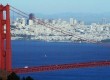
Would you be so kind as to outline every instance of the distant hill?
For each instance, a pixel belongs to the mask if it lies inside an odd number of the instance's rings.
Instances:
[[[98,23],[102,23],[102,19],[105,19],[107,23],[110,23],[110,13],[103,13],[99,14],[91,13],[71,13],[67,12],[69,13],[65,13],[53,14],[49,15],[38,13],[34,13],[36,17],[46,19],[57,19],[61,18],[61,19],[69,21],[69,18],[73,18],[78,20],[79,21],[83,21],[86,23],[84,24]],[[13,14],[11,14],[11,15],[11,19],[17,20],[15,19],[20,16]],[[14,15],[14,16],[13,17],[13,15]]]
[[[104,13],[98,14],[92,13],[88,14],[90,13],[64,13],[56,14],[48,15],[37,13],[36,12],[36,16],[41,18],[50,19],[59,19],[60,18],[65,20],[69,20],[69,18],[74,18],[80,21],[84,21],[86,24],[95,23],[93,22],[98,23],[102,23],[102,19],[105,19],[108,24],[110,21],[110,13]]]

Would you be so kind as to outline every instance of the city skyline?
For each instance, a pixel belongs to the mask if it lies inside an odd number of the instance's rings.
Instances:
[[[47,14],[51,14],[66,13],[68,12],[73,13],[109,13],[110,11],[108,8],[110,7],[109,2],[110,4],[110,0],[53,0],[55,1],[49,0],[35,0],[37,1],[33,0],[28,1],[26,0],[18,0],[20,1],[16,0],[0,0],[0,3],[4,5],[8,4],[7,3],[19,9],[25,11],[23,12],[27,12],[30,13],[28,12],[37,13]]]

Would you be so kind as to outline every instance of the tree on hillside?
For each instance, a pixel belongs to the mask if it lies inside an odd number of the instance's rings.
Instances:
[[[7,80],[20,80],[20,77],[15,74],[17,73],[12,72],[7,78]]]
[[[20,78],[17,74],[16,76],[16,73],[12,72],[7,78],[7,80],[20,80]],[[25,78],[24,76],[21,80],[35,80],[31,77],[29,76]],[[1,78],[0,80],[2,80]]]
[[[1,76],[0,79],[1,80],[2,80]]]

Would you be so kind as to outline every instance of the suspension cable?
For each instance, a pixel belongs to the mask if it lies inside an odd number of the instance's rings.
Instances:
[[[11,9],[9,9],[19,15],[24,17],[27,18],[28,18],[28,17],[22,14],[21,14],[18,12]]]
[[[24,14],[28,16],[28,14],[14,7],[10,5],[10,7]]]

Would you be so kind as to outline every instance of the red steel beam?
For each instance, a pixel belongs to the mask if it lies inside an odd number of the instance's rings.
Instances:
[[[12,73],[13,72],[20,74],[26,73],[37,72],[49,71],[56,70],[70,69],[83,68],[91,67],[104,66],[110,66],[110,61],[99,61],[97,62],[90,62],[80,63],[66,64],[55,65],[43,66],[32,67],[22,68],[18,68],[12,69]]]
[[[6,5],[6,70],[9,71],[10,71],[12,66],[11,59],[12,54],[11,51],[11,38],[10,25],[10,6],[8,5]]]
[[[1,46],[2,42],[2,29],[1,31],[2,25],[2,13],[1,9],[2,11],[2,6],[0,4],[0,68],[1,70],[2,66],[1,62],[2,64],[2,58],[1,60],[2,54],[2,44]]]
[[[0,5],[0,68],[1,70],[5,70],[5,55],[4,42],[4,38],[5,40],[4,35],[4,21],[5,23],[3,15],[4,7],[3,5]]]

